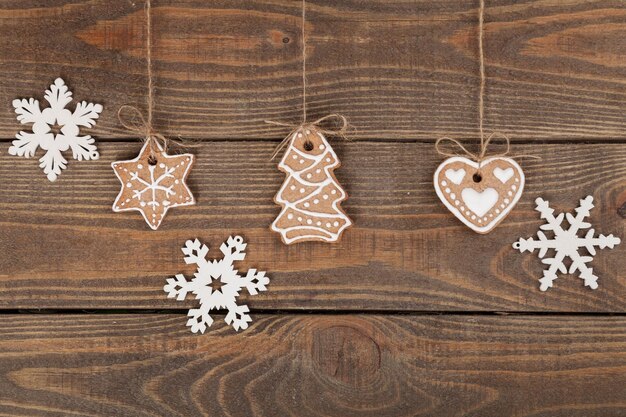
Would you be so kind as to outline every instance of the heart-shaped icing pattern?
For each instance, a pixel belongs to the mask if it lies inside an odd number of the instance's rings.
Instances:
[[[494,188],[489,188],[480,193],[472,188],[464,188],[461,193],[461,198],[469,210],[477,216],[481,217],[488,213],[495,205],[497,203],[499,196],[498,192]]]
[[[525,178],[521,168],[513,159],[502,157],[495,157],[486,159],[481,163],[480,170],[477,162],[464,157],[452,157],[447,159],[439,166],[434,175],[434,184],[437,194],[447,208],[466,225],[476,232],[485,234],[489,232],[508,215],[521,196],[525,182]]]
[[[496,167],[493,171],[495,177],[499,179],[503,184],[505,184],[513,177],[514,173],[513,168],[502,169],[498,167]]]
[[[464,169],[455,170],[451,169],[447,169],[445,173],[446,178],[447,178],[453,183],[457,185],[459,185],[462,181],[465,176],[466,173]]]

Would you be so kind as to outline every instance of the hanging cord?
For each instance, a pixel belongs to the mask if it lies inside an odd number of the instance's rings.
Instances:
[[[484,124],[484,101],[486,78],[484,52],[484,22],[485,0],[480,0],[479,19],[478,35],[479,57],[479,71],[480,77],[479,100],[479,128],[481,144],[481,157],[483,157],[485,153]],[[508,143],[508,138],[506,138],[507,142]]]
[[[485,55],[484,52],[484,26],[485,0],[480,0],[479,10],[478,31],[479,67],[479,76],[480,80],[478,106],[479,114],[480,151],[477,153],[470,152],[460,141],[447,137],[442,137],[437,140],[435,144],[436,151],[441,155],[451,157],[465,154],[471,159],[477,162],[479,171],[483,160],[487,157],[487,151],[494,138],[501,138],[506,146],[506,150],[501,153],[489,155],[489,157],[503,157],[509,154],[511,146],[509,137],[502,132],[496,131],[485,138],[484,127],[484,118],[485,110],[484,101],[486,85]],[[442,142],[448,142],[460,149],[460,151],[454,152],[444,150],[442,146]],[[526,158],[541,159],[539,156],[519,154],[512,157],[515,158]]]
[[[266,120],[265,123],[277,126],[292,128],[285,138],[279,144],[274,151],[270,159],[271,161],[279,154],[281,150],[291,142],[295,136],[296,132],[307,127],[312,127],[319,132],[326,135],[338,137],[347,140],[347,134],[350,129],[350,126],[345,116],[333,113],[320,118],[312,122],[307,122],[307,91],[308,83],[306,74],[307,66],[306,18],[306,0],[302,0],[301,28],[302,48],[301,46],[302,54],[302,121],[298,124],[287,123],[269,120]],[[333,120],[336,122],[337,127],[329,127],[325,128],[321,126]]]
[[[306,36],[306,0],[302,0],[302,18],[301,22],[302,56],[302,109],[303,113],[302,120],[302,125],[306,124],[307,116],[307,84],[306,69],[307,65]]]
[[[148,84],[147,101],[147,117],[144,117],[140,110],[136,107],[131,105],[122,105],[118,110],[118,119],[125,128],[138,134],[143,136],[143,140],[150,143],[150,150],[152,159],[158,153],[158,149],[155,150],[155,144],[161,147],[164,152],[167,152],[168,144],[169,140],[161,134],[154,131],[153,126],[154,100],[154,83],[152,65],[152,25],[151,0],[146,0],[145,6],[146,14],[146,55]]]

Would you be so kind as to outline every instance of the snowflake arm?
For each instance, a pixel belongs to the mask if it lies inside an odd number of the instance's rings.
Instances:
[[[40,166],[44,171],[48,179],[52,182],[56,180],[60,174],[62,170],[66,168],[67,161],[59,150],[58,148],[48,149],[48,150],[40,159]]]
[[[167,279],[167,283],[164,287],[164,291],[168,293],[167,297],[172,298],[176,297],[177,300],[180,301],[184,300],[189,292],[193,292],[195,286],[193,281],[187,281],[184,275],[178,274],[173,278]]]
[[[612,235],[613,234],[606,236],[602,234],[595,238],[595,229],[590,229],[584,238],[578,238],[579,247],[584,247],[592,256],[596,256],[596,251],[595,247],[602,249],[607,248],[612,249],[620,243],[620,239]]]
[[[540,212],[540,217],[546,220],[546,224],[540,226],[540,230],[553,231],[562,231],[561,224],[565,214],[559,214],[556,218],[554,215],[554,209],[550,208],[548,202],[540,198],[536,199],[536,210]]]
[[[240,329],[244,330],[248,328],[248,323],[252,321],[252,320],[249,314],[249,309],[247,305],[243,305],[239,306],[234,302],[227,306],[228,313],[225,318],[226,323],[230,325],[237,331]]]
[[[209,263],[206,259],[209,249],[206,245],[202,244],[198,239],[193,240],[195,241],[189,240],[186,241],[185,246],[182,250],[185,255],[184,259],[186,264],[195,264],[199,267],[205,266]]]
[[[90,103],[83,101],[78,103],[72,115],[72,119],[75,125],[82,126],[90,128],[94,126],[99,116],[103,109],[102,105],[98,104]]]
[[[15,99],[12,103],[15,109],[17,115],[17,119],[23,124],[30,124],[37,123],[41,117],[41,110],[39,105],[39,101],[33,98],[27,99]]]
[[[94,144],[95,140],[91,136],[87,135],[88,136],[76,136],[71,140],[67,140],[68,145],[72,150],[73,158],[79,161],[84,160],[96,160],[99,158],[99,154],[97,148]]]
[[[532,252],[537,249],[539,249],[538,257],[543,258],[546,254],[549,249],[555,248],[555,242],[548,239],[542,231],[538,231],[537,234],[539,240],[535,241],[532,237],[527,239],[520,238],[520,240],[513,245],[515,249],[517,249],[521,252],[527,251]]]
[[[584,221],[586,217],[590,216],[590,210],[594,207],[593,202],[593,196],[589,196],[584,199],[581,199],[579,207],[574,210],[578,213],[574,216],[570,213],[566,213],[566,218],[570,225],[569,232],[574,234],[581,230],[587,229],[591,227],[590,223]]]
[[[135,171],[131,173],[131,181],[136,181],[142,185],[147,188],[145,188],[140,190],[139,193],[142,194],[148,190],[151,185],[152,184],[148,182],[141,177],[139,176],[139,172]]]
[[[40,145],[40,138],[37,134],[20,131],[16,136],[16,140],[13,141],[11,146],[8,151],[10,155],[18,156],[22,156],[28,158],[34,156],[35,152]]]
[[[238,236],[234,237],[230,236],[228,240],[221,245],[220,249],[224,256],[224,262],[231,264],[235,261],[245,260],[245,248],[248,245],[244,243],[242,238]]]
[[[592,289],[598,289],[597,278],[599,277],[593,274],[593,268],[589,267],[583,263],[580,270],[580,275],[579,273],[580,278],[584,280],[584,285],[589,287]]]
[[[50,87],[45,93],[45,98],[48,102],[55,113],[59,112],[64,109],[66,105],[72,101],[72,92],[68,88],[64,81],[58,77]]]
[[[189,318],[186,325],[190,327],[193,333],[197,333],[198,331],[203,334],[207,328],[211,326],[213,322],[213,320],[209,313],[211,309],[210,305],[202,305],[197,309],[190,309],[188,313]]]
[[[617,245],[621,244],[621,239],[612,235],[613,234],[606,236],[601,234],[599,238],[597,240],[597,246],[601,249],[607,248],[612,249]]]
[[[250,295],[255,295],[259,292],[265,291],[267,290],[266,285],[269,284],[269,278],[265,276],[265,271],[258,271],[258,273],[256,269],[249,269],[245,277],[241,278],[241,287],[245,286],[247,290]]]
[[[553,281],[558,279],[557,272],[566,273],[567,269],[562,261],[565,259],[565,255],[557,252],[556,256],[553,258],[547,258],[542,260],[542,263],[549,265],[548,269],[544,271],[544,275],[540,280],[540,290],[545,291],[553,286]]]

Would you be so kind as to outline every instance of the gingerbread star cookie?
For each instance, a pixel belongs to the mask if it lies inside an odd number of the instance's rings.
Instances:
[[[140,212],[151,229],[156,230],[160,225],[168,210],[173,207],[193,205],[195,200],[191,192],[186,184],[186,180],[194,161],[194,156],[190,154],[168,155],[155,140],[147,140],[136,159],[113,162],[112,167],[122,185],[120,192],[113,204],[113,212],[121,212],[135,210]]]

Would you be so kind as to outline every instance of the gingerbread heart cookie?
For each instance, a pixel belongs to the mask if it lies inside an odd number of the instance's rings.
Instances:
[[[467,226],[478,233],[486,234],[496,227],[509,213],[518,201],[522,194],[525,182],[525,178],[521,168],[512,158],[494,157],[483,160],[479,167],[479,163],[464,157],[452,157],[445,160],[437,169],[434,176],[434,185],[437,195],[448,209]]]

